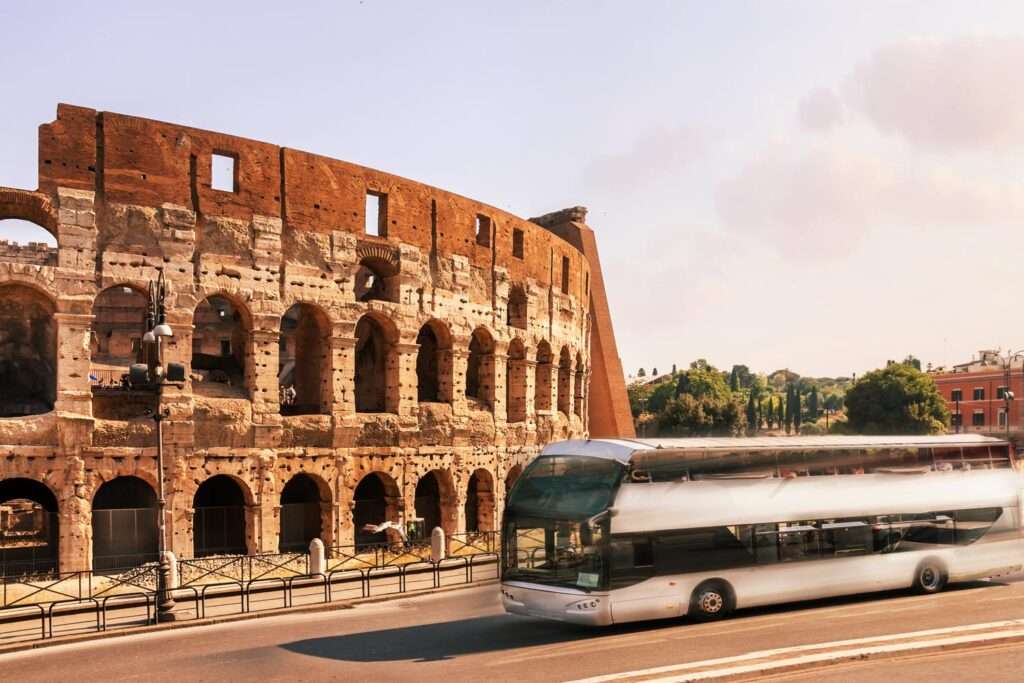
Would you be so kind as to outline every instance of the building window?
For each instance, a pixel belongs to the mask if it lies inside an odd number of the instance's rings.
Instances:
[[[235,156],[218,153],[214,153],[211,158],[211,189],[233,193],[237,191],[237,160]]]
[[[365,211],[365,234],[382,237],[387,237],[387,194],[368,190],[366,194]]]
[[[486,247],[490,247],[491,223],[490,217],[478,214],[476,217],[476,243],[481,246]]]
[[[223,338],[220,342],[220,351],[222,357],[226,357],[231,355],[231,341]]]
[[[996,398],[1001,400],[1005,398],[1005,394],[1007,387],[1003,386],[998,386],[996,392]]]
[[[1007,416],[1005,408],[1000,408],[998,412],[998,427],[1006,427],[1007,421]]]
[[[514,257],[522,259],[524,258],[524,232],[520,229],[513,229],[513,234],[512,253]]]
[[[958,413],[951,414],[951,427],[958,427],[962,426],[962,414]]]
[[[985,392],[984,388],[973,388],[973,400],[985,400]]]
[[[953,389],[951,393],[951,398],[950,400],[954,402],[958,402],[963,400],[962,395],[962,389]]]
[[[978,427],[985,426],[985,416],[984,411],[980,410],[976,410],[972,416],[972,425]]]
[[[564,256],[563,255],[561,265],[561,289],[563,293],[569,293],[569,270],[570,266],[568,257]]]

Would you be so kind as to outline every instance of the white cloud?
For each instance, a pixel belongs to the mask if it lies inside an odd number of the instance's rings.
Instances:
[[[602,189],[624,190],[637,187],[657,178],[681,170],[702,159],[707,155],[710,145],[709,137],[703,132],[694,128],[684,127],[673,130],[657,129],[645,133],[634,140],[631,148],[625,151],[596,158],[590,162],[583,172],[587,183]]]
[[[827,130],[839,124],[843,118],[843,104],[833,90],[826,88],[816,88],[808,93],[799,103],[798,114],[801,126],[807,130]]]
[[[1024,59],[1024,37],[972,36],[941,40],[911,40],[877,50],[869,61],[857,68],[844,85],[843,96],[850,106],[860,111],[881,131],[901,136],[914,144],[937,149],[955,149],[1024,144],[1024,88],[1020,87],[1020,72]]]

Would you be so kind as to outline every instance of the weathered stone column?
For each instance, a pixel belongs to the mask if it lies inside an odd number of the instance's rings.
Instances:
[[[484,358],[490,362],[492,382],[491,397],[492,395],[492,410],[495,422],[507,422],[507,399],[506,389],[508,365],[508,358],[503,349],[497,350],[488,357]],[[484,389],[486,397],[486,389]]]
[[[465,415],[467,411],[466,388],[466,378],[468,363],[469,352],[465,348],[466,345],[462,345],[452,350],[453,382],[453,395],[452,400],[453,414],[458,415]]]
[[[418,383],[416,369],[416,360],[420,345],[413,343],[400,343],[394,345],[393,349],[397,359],[398,380],[397,385],[398,402],[395,411],[400,415],[410,416],[416,414],[418,403]],[[387,389],[391,390],[391,381]]]
[[[357,341],[354,337],[343,336],[337,328],[330,339],[330,346],[332,373],[332,414],[350,414],[355,412],[355,395],[354,391],[355,375],[355,348]]]
[[[277,378],[279,361],[279,333],[268,316],[263,321],[262,325],[251,333],[251,354],[247,354],[247,381],[252,402],[254,446],[258,448],[273,448],[279,444],[281,423],[279,391]]]
[[[57,325],[57,380],[55,408],[58,412],[69,413],[88,417],[92,415],[91,389],[89,381],[90,365],[90,347],[89,343],[93,316],[89,314],[63,313],[59,312],[53,315]]]

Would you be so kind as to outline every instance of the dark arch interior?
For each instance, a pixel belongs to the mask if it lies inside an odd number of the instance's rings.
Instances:
[[[355,400],[357,412],[384,412],[386,404],[386,365],[388,346],[379,323],[365,315],[357,324],[355,332],[356,339]]]
[[[429,538],[433,528],[442,526],[441,501],[441,493],[437,472],[431,471],[426,474],[418,481],[415,492],[415,509],[416,517],[423,520],[423,527],[422,532],[425,538]]]
[[[211,396],[246,397],[245,385],[246,355],[248,344],[248,331],[246,321],[241,312],[225,297],[215,295],[207,298],[197,306],[193,318],[192,358],[191,367],[202,379],[193,383],[193,390],[198,394]]]
[[[95,494],[93,501],[92,519],[93,537],[93,565],[95,572],[131,567],[157,560],[158,538],[157,497],[151,486],[141,479],[131,476],[121,476],[104,483]]]
[[[53,409],[56,397],[56,354],[57,334],[53,303],[44,295],[29,287],[18,285],[0,285],[0,388],[0,417],[24,416],[48,412]]]
[[[226,475],[215,475],[202,483],[195,494],[193,506],[195,510],[193,535],[195,556],[246,554],[245,497],[238,483]]]
[[[13,478],[0,481],[0,576],[12,576],[46,574],[56,571],[58,557],[59,521],[56,496],[43,483],[26,478]]]
[[[327,360],[328,356],[326,343],[329,333],[317,309],[307,304],[294,304],[284,315],[281,322],[278,379],[280,390],[281,413],[285,415],[318,414],[329,410],[326,399],[325,382],[329,376]]]
[[[474,472],[469,481],[466,501],[465,506],[466,528],[466,532],[475,532],[479,531],[479,502],[478,498],[480,485],[479,487],[478,473]]]
[[[320,490],[313,478],[306,474],[300,472],[289,480],[282,491],[281,498],[281,515],[279,548],[280,552],[307,552],[311,541],[321,536],[322,528]]]
[[[387,519],[387,492],[384,480],[379,473],[369,473],[361,479],[354,492],[354,504],[353,517],[355,529],[355,542],[357,550],[363,549],[372,544],[387,542],[387,534],[383,532],[375,534],[366,531],[363,527],[368,524],[378,525]]]
[[[384,260],[372,257],[364,257],[360,262],[354,278],[354,291],[356,300],[362,302],[374,300],[398,301],[397,270],[393,265]]]
[[[440,398],[440,391],[438,365],[438,339],[432,327],[428,324],[422,327],[418,333],[416,343],[420,346],[417,355],[416,368],[418,388],[418,402],[438,402]]]

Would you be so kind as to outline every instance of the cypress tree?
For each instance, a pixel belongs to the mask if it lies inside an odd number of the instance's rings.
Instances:
[[[783,400],[781,396],[778,398],[777,407],[776,420],[777,428],[781,430],[783,428],[785,420],[785,414]]]
[[[813,386],[809,398],[809,403],[808,410],[811,421],[816,421],[818,417],[818,412],[819,408],[818,401],[818,394],[816,386]]]
[[[748,429],[752,432],[757,430],[757,413],[756,404],[752,391],[749,395],[746,410]]]
[[[793,393],[793,403],[794,401],[793,410],[794,432],[799,435],[802,419],[801,398],[798,386],[794,386]]]

